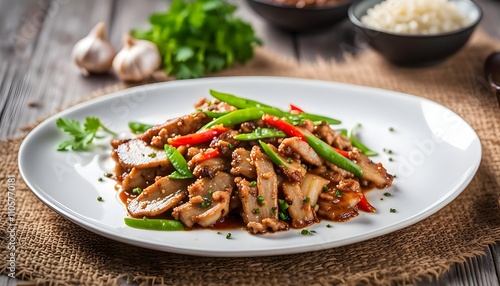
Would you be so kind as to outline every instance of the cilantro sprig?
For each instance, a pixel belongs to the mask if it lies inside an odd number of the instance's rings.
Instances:
[[[242,64],[253,57],[253,48],[255,44],[260,44],[261,40],[257,38],[251,25],[234,16],[236,6],[227,3],[222,0],[196,0],[192,1],[174,0],[171,4],[169,11],[162,13],[152,14],[149,19],[152,26],[151,30],[133,30],[132,35],[137,38],[148,40],[156,44],[162,56],[164,68],[166,73],[180,79],[195,78],[203,76],[205,73],[214,72],[227,68],[238,62]]]
[[[85,122],[83,124],[78,121],[73,119],[63,118],[59,118],[56,122],[57,126],[74,138],[67,140],[60,143],[57,148],[58,151],[69,151],[67,150],[79,151],[86,150],[95,138],[98,138],[97,133],[100,129],[114,136],[117,136],[117,134],[106,127],[102,123],[98,118],[94,117],[87,117]]]

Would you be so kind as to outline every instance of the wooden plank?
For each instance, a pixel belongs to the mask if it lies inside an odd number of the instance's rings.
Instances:
[[[10,98],[3,107],[0,116],[0,120],[10,124],[2,124],[0,131],[0,139],[21,134],[18,128],[37,121],[78,100],[86,96],[96,88],[103,87],[113,80],[106,79],[86,80],[78,75],[79,71],[70,60],[70,55],[74,43],[85,35],[97,21],[109,19],[113,1],[69,1],[53,0],[48,7],[37,6],[38,10],[32,15],[46,14],[37,32],[32,38],[36,40],[36,48],[32,55],[15,58],[11,60],[1,86],[0,94],[6,94]],[[28,106],[29,101],[37,103],[37,107]],[[85,17],[78,17],[74,15],[85,15]]]
[[[488,285],[492,286],[499,285],[496,266],[493,260],[494,255],[488,246],[485,250],[485,255],[469,258],[466,262],[452,265],[452,267],[437,280],[425,280],[417,285],[433,286],[456,285]]]

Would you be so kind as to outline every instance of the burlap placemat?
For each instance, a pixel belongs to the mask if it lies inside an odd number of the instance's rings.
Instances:
[[[273,75],[320,79],[378,87],[413,94],[434,100],[450,108],[471,124],[481,139],[483,146],[482,163],[473,181],[462,194],[445,208],[420,223],[384,236],[344,247],[295,255],[251,258],[205,258],[158,252],[127,245],[96,235],[68,221],[41,203],[22,182],[17,167],[17,153],[21,139],[0,142],[1,225],[2,248],[0,265],[3,274],[8,274],[6,258],[8,254],[5,242],[9,239],[7,213],[7,180],[10,175],[16,176],[16,268],[18,277],[39,283],[62,284],[111,284],[123,281],[140,283],[183,284],[282,284],[371,284],[414,283],[425,277],[436,277],[448,269],[452,264],[482,253],[485,246],[500,240],[500,212],[497,206],[500,172],[500,149],[497,136],[500,132],[500,117],[497,99],[487,89],[482,76],[483,63],[488,54],[500,48],[500,44],[477,31],[466,48],[449,60],[435,67],[413,69],[394,67],[372,52],[368,51],[343,63],[337,63],[320,60],[314,64],[300,64],[290,59],[284,59],[265,49],[259,49],[255,59],[249,64],[226,71],[217,75]],[[161,75],[156,80],[164,80]]]

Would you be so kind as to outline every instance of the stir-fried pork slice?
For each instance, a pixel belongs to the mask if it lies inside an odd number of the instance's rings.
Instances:
[[[154,182],[157,176],[163,177],[173,169],[163,150],[149,146],[144,141],[137,139],[130,140],[113,140],[111,143],[113,149],[111,157],[116,161],[115,170],[115,175],[118,182],[120,182],[123,190],[129,191],[137,187],[141,188],[145,188],[149,185]]]
[[[285,195],[285,199],[289,204],[288,211],[292,220],[292,227],[297,228],[302,228],[314,223],[318,221],[313,210],[311,206],[310,198],[306,198],[303,194],[299,182],[291,183],[293,182],[284,182],[282,188]]]
[[[360,194],[361,190],[359,183],[352,179],[347,179],[342,181],[334,188],[320,194],[318,202],[319,208],[317,212],[318,215],[333,221],[346,221],[358,215],[358,210],[357,205],[361,198]]]
[[[125,168],[132,168],[134,167],[144,169],[170,164],[163,149],[156,148],[148,145],[143,141],[138,139],[131,139],[129,140],[113,140],[112,145],[114,148],[112,152],[112,158],[119,164]]]
[[[227,160],[228,159],[226,159],[222,157],[214,157],[197,163],[193,170],[193,174],[197,177],[208,177],[213,178],[220,171],[224,171],[229,164]]]
[[[151,145],[159,148],[163,148],[164,144],[166,144],[169,137],[173,137],[175,135],[184,135],[196,132],[200,128],[211,120],[208,116],[201,112],[194,114],[190,114],[177,118],[169,120],[162,124],[157,125],[151,128],[141,135],[138,138]]]
[[[168,168],[153,168],[147,169],[133,168],[128,172],[122,174],[121,183],[121,189],[127,192],[131,192],[135,188],[139,188],[144,189],[156,181],[156,178],[163,177],[170,173],[171,169],[169,165]]]
[[[362,179],[367,181],[371,183],[376,187],[380,189],[386,188],[392,186],[393,176],[388,173],[381,163],[376,163],[372,162],[370,158],[363,154],[356,148],[350,152],[350,159],[357,163],[362,169],[363,173]]]
[[[303,193],[305,198],[309,198],[310,202],[312,206],[316,205],[318,200],[319,196],[324,189],[330,182],[329,180],[325,179],[322,177],[312,174],[309,173],[304,176],[303,182],[302,180],[301,184],[301,188],[302,192]]]
[[[167,177],[163,177],[150,186],[143,190],[141,194],[130,202],[127,207],[128,211],[132,217],[155,216],[160,214],[177,205],[185,196],[188,185],[192,183],[192,180],[174,180]]]
[[[267,155],[263,154],[259,146],[254,146],[251,151],[251,157],[256,169],[257,177],[257,183],[258,195],[263,198],[262,202],[263,206],[259,211],[261,219],[273,217],[273,218],[277,218],[277,212],[272,212],[272,209],[277,209],[278,205],[278,181],[277,176],[274,170],[273,164]]]
[[[256,186],[251,187],[249,182],[247,180],[240,177],[236,177],[235,181],[238,191],[238,195],[240,199],[242,207],[241,217],[246,224],[250,222],[261,222],[260,214],[260,210],[261,206],[259,204],[257,199],[258,191]]]
[[[323,164],[323,160],[312,148],[308,143],[302,140],[298,137],[290,137],[292,138],[287,138],[283,140],[279,146],[279,151],[288,156],[291,157],[295,154],[294,153],[298,154],[302,160],[308,163],[316,166],[320,166]]]
[[[236,110],[237,108],[225,102],[223,102],[217,99],[207,100],[206,98],[202,98],[197,102],[195,103],[194,107],[198,110],[205,111],[210,110],[208,111],[221,112]]]
[[[328,144],[342,150],[351,150],[352,148],[352,144],[349,139],[345,136],[341,134],[336,132],[331,128],[329,124],[327,124],[323,123],[323,124],[316,126],[315,132],[314,132],[317,136]]]
[[[289,158],[293,160],[291,161],[287,158],[283,157],[275,146],[270,144],[267,144],[268,147],[275,152],[284,164],[279,166],[279,167],[289,180],[298,182],[302,180],[307,171],[300,163],[300,161],[295,159]]]
[[[251,163],[250,151],[243,148],[236,148],[232,153],[232,160],[231,164],[232,168],[230,172],[234,175],[239,176],[243,176],[250,179],[255,179],[257,176],[255,170],[255,166]]]
[[[250,232],[255,234],[260,233],[265,233],[269,230],[270,231],[275,232],[283,230],[288,230],[289,227],[287,223],[283,221],[281,221],[276,218],[264,218],[261,223],[257,222],[250,222],[247,224],[247,228]]]
[[[221,154],[226,155],[232,152],[232,149],[238,146],[241,142],[241,141],[234,139],[234,135],[235,136],[239,134],[239,132],[235,130],[228,130],[212,140],[209,146],[212,148],[217,148]]]
[[[229,212],[230,195],[234,186],[234,178],[229,174],[222,172],[218,172],[213,179],[205,177],[199,179],[192,185],[188,189],[190,198],[188,202],[178,207],[174,208],[172,215],[183,222],[186,227],[191,227],[196,223],[204,227],[208,227],[214,224]]]

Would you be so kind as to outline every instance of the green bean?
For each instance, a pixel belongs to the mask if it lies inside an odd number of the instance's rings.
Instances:
[[[281,137],[286,137],[286,135],[284,132],[280,131],[270,128],[263,128],[257,127],[252,133],[239,134],[235,136],[234,135],[234,139],[242,141],[246,141],[253,140],[268,138]]]
[[[168,144],[165,144],[164,147],[166,155],[172,165],[176,170],[176,171],[172,173],[169,177],[173,179],[182,179],[193,178],[193,175],[188,166],[186,161],[180,152],[174,147]]]
[[[210,122],[204,126],[200,130],[207,129],[217,125],[221,124],[226,127],[231,126],[248,121],[252,120],[256,120],[261,118],[263,114],[271,114],[276,116],[283,117],[286,113],[276,108],[268,107],[250,107],[252,108],[241,109],[230,112],[230,113],[215,119]]]
[[[358,177],[362,177],[363,173],[361,168],[357,164],[341,155],[336,151],[329,145],[320,139],[315,136],[311,134],[303,134],[311,147],[321,156],[326,160],[334,164],[340,168],[348,171],[352,173]]]
[[[158,219],[150,219],[146,218],[141,219],[129,218],[124,218],[124,221],[127,226],[134,228],[151,230],[170,231],[174,231],[185,230],[185,226],[181,222],[176,220]]]
[[[273,107],[253,100],[240,97],[230,94],[219,92],[214,90],[210,90],[210,94],[214,97],[219,100],[227,103],[239,109],[249,108],[254,107]]]
[[[372,150],[363,144],[359,141],[357,139],[355,136],[355,133],[358,128],[361,127],[361,124],[357,124],[351,131],[349,137],[349,139],[354,147],[358,148],[364,155],[369,156],[374,156],[378,155],[378,153]]]

